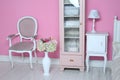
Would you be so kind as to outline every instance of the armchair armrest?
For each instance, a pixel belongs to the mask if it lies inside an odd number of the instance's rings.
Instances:
[[[31,38],[35,39],[37,38],[37,35],[36,35]]]
[[[12,39],[20,35],[18,34],[10,34],[12,35],[8,35],[7,39],[9,42],[9,46],[12,46]]]
[[[37,35],[33,36],[32,35],[31,40],[34,42],[36,42]]]
[[[10,34],[12,35],[8,35],[7,40],[12,39],[20,35],[18,34]]]

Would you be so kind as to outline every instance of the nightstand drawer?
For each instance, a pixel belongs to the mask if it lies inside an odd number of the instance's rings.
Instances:
[[[60,64],[61,62],[62,65],[75,66],[81,66],[82,62],[81,59],[82,61],[81,56],[69,56],[63,55],[61,58]]]

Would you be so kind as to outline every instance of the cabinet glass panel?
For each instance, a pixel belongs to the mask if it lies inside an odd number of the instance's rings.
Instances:
[[[80,50],[79,51],[80,39],[80,21],[79,17],[80,13],[78,12],[80,12],[80,8],[79,7],[75,7],[72,3],[71,4],[69,0],[64,0],[64,51],[67,52],[79,52]]]
[[[79,52],[79,38],[65,38],[64,40],[65,44],[64,43],[65,50],[64,48],[65,52]]]

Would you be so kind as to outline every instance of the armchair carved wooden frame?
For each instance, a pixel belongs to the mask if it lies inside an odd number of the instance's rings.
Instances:
[[[36,54],[36,41],[35,39],[37,35],[37,21],[34,17],[30,16],[25,16],[21,18],[20,18],[17,23],[17,27],[18,33],[16,34],[9,35],[7,39],[8,39],[9,43],[9,58],[12,65],[12,69],[13,67],[13,63],[12,54],[13,52],[17,53],[22,54],[23,57],[23,53],[28,53],[29,55],[30,66],[31,70],[33,68],[32,61],[32,53],[35,53],[35,57],[37,57]],[[19,36],[20,40],[17,42],[13,44],[13,41],[12,40],[17,37]]]

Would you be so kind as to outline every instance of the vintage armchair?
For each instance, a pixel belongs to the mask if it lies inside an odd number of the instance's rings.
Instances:
[[[9,58],[12,65],[12,69],[13,67],[13,63],[12,54],[14,51],[17,55],[18,52],[18,54],[22,54],[23,56],[23,53],[28,53],[29,55],[30,68],[32,69],[33,68],[32,61],[32,57],[33,59],[32,54],[33,53],[35,53],[35,57],[37,57],[36,54],[36,39],[35,41],[37,34],[37,22],[35,18],[31,16],[25,16],[21,18],[20,18],[17,23],[17,27],[18,33],[16,34],[9,35],[7,38],[9,42]],[[18,37],[18,35],[20,40],[17,42],[13,42],[13,39],[17,37]]]

